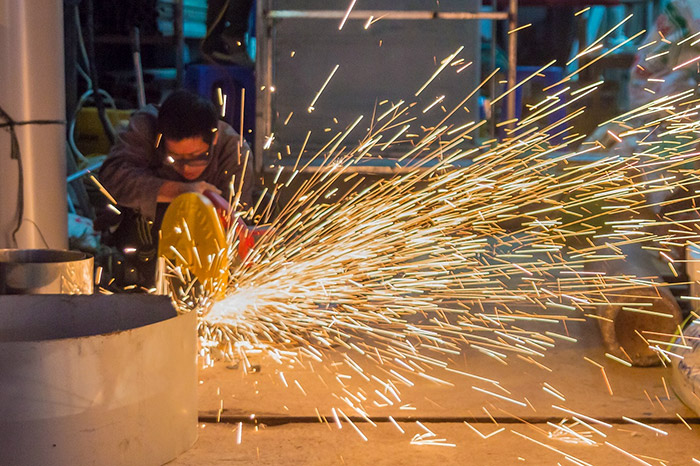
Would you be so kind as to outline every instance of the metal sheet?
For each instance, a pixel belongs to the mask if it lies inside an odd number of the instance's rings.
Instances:
[[[83,252],[41,249],[33,250],[0,249],[0,294],[92,294],[94,290],[93,275],[93,266],[94,260],[92,256]]]
[[[197,435],[196,317],[194,313],[177,316],[168,298],[148,295],[16,295],[0,297],[0,448],[3,464],[24,465],[160,465],[172,459],[193,445]]]

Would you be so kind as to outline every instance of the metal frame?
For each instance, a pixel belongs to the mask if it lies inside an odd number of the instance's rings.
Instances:
[[[266,135],[270,134],[272,128],[271,89],[272,85],[274,24],[276,20],[285,19],[341,19],[347,16],[347,20],[358,19],[366,20],[370,16],[391,20],[430,20],[434,19],[453,20],[477,20],[508,21],[510,31],[517,28],[518,0],[508,0],[508,11],[476,12],[405,11],[395,10],[354,10],[349,12],[342,10],[273,10],[267,7],[270,0],[257,1],[256,21],[257,41],[256,80],[255,170],[261,173],[263,166],[263,147]],[[517,34],[508,34],[508,71],[507,80],[509,88],[516,86],[517,44]],[[509,93],[507,100],[507,118],[512,119],[515,114],[515,93]],[[495,44],[495,33],[491,39]]]

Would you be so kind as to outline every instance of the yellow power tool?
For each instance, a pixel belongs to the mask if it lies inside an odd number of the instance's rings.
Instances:
[[[225,292],[229,276],[229,253],[223,219],[209,196],[197,193],[186,193],[177,197],[167,209],[162,222],[158,251],[158,256],[166,259],[182,273],[183,286],[196,279],[208,296],[222,297]]]

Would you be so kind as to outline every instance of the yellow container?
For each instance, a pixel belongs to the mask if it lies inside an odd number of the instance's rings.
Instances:
[[[79,112],[76,118],[75,140],[77,146],[83,154],[87,155],[94,154],[108,154],[110,147],[109,140],[106,135],[99,118],[96,107],[84,107]],[[118,132],[121,127],[126,127],[134,109],[121,110],[115,109],[106,109],[106,114],[113,126]]]

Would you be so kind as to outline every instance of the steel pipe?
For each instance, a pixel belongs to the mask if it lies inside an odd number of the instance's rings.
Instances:
[[[21,250],[5,249],[0,251],[0,294],[92,294],[94,289],[93,278],[93,257],[83,252],[39,249],[35,250]]]
[[[0,105],[15,123],[14,128],[20,152],[11,156],[11,135],[5,130],[0,131],[0,172],[3,178],[0,188],[0,248],[14,247],[27,248],[67,248],[67,201],[65,145],[65,104],[63,35],[63,2],[59,0],[0,0]]]

